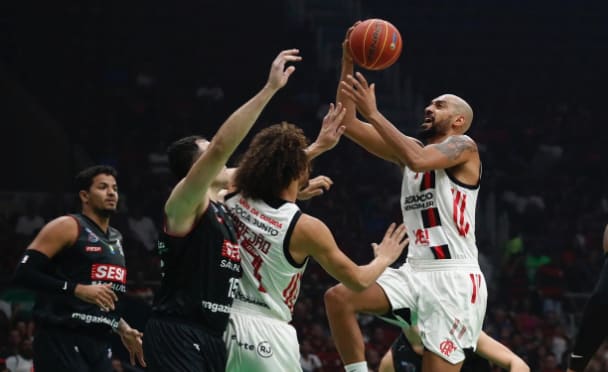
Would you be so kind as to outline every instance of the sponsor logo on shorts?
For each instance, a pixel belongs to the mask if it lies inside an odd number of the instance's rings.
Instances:
[[[263,341],[258,344],[256,349],[259,356],[266,358],[271,357],[273,354],[271,346],[269,342],[267,341]]]
[[[237,335],[231,335],[231,341],[235,342],[238,347],[245,350],[252,352],[256,352],[260,357],[264,358],[268,358],[274,355],[272,349],[270,342],[266,341],[261,341],[256,345],[253,343],[245,342],[237,340]]]
[[[447,339],[442,342],[441,343],[439,348],[441,352],[441,353],[448,357],[449,357],[451,353],[457,349],[457,348],[451,340]]]
[[[103,251],[101,246],[86,246],[85,248],[85,252],[91,253],[95,253]]]
[[[232,335],[231,338],[231,340],[235,342],[237,346],[241,348],[246,350],[253,351],[255,348],[255,346],[246,342],[238,341],[236,335]]]

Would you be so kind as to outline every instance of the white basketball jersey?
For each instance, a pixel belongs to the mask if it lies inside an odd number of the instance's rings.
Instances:
[[[423,173],[411,171],[406,165],[404,171],[401,196],[401,206],[404,222],[408,232],[409,239],[408,258],[419,259],[472,259],[477,260],[477,250],[475,236],[475,210],[479,188],[479,184],[475,186],[466,186],[451,176],[443,169],[432,170]]]
[[[291,321],[293,309],[299,294],[301,280],[307,261],[301,265],[296,264],[289,253],[289,243],[294,226],[301,214],[298,206],[294,203],[278,200],[272,206],[263,201],[243,198],[240,194],[228,196],[225,202],[234,220],[241,252],[242,277],[239,285],[239,289],[235,297],[235,309],[239,308],[238,304],[253,312],[258,312],[287,322]]]

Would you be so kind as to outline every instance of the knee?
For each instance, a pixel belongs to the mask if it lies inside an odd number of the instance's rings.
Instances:
[[[337,311],[345,309],[349,304],[348,297],[348,289],[344,286],[341,283],[330,288],[325,292],[324,297],[325,306],[328,313]]]

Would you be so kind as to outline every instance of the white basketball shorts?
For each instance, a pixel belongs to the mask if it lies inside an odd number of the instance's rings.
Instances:
[[[439,260],[409,261],[397,269],[388,268],[377,281],[387,296],[393,310],[406,309],[417,315],[422,341],[427,349],[453,364],[463,361],[465,357],[464,349],[470,348],[474,350],[482,327],[486,309],[487,289],[483,275],[476,261],[448,259],[450,260]],[[404,322],[403,327],[410,326]]]

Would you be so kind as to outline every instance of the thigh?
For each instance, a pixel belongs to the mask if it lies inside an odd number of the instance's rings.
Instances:
[[[238,372],[242,371],[253,372],[280,371],[301,371],[299,346],[296,331],[292,326],[285,322],[272,319],[241,314],[232,314],[224,337],[228,353],[227,372]]]
[[[434,353],[427,350],[425,350],[422,360],[422,372],[460,372],[463,362],[453,364]]]
[[[422,285],[422,289],[418,305],[419,327],[421,331],[421,337],[425,348],[453,364],[461,362],[465,359],[465,349],[475,349],[482,326],[486,307],[487,292],[481,273],[469,273],[465,271],[438,271],[433,272],[419,272]]]
[[[376,295],[375,298],[371,296],[361,299],[370,306],[371,305],[375,306],[384,303],[378,299],[383,299],[388,305],[384,312],[371,312],[376,314],[381,315],[384,320],[403,328],[409,327],[413,323],[412,316],[417,310],[417,300],[419,297],[419,285],[410,268],[409,264],[405,263],[399,269],[387,268],[377,280],[377,284],[380,288],[384,296]]]
[[[76,336],[70,332],[63,332],[59,329],[46,329],[42,328],[37,333],[34,338],[33,346],[34,350],[34,364],[37,372],[68,372],[79,371],[88,372],[89,368],[85,360],[77,343]]]
[[[153,318],[149,320],[144,333],[143,343],[144,357],[148,365],[147,370],[161,372],[191,372],[221,372],[225,371],[226,355],[225,345],[221,339],[207,334],[202,329],[185,324]]]

